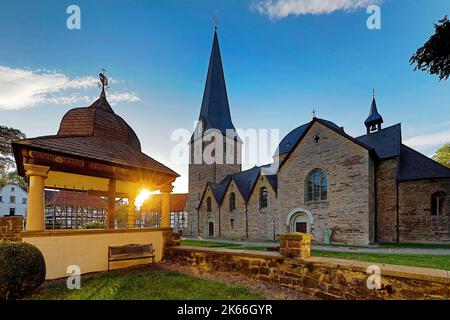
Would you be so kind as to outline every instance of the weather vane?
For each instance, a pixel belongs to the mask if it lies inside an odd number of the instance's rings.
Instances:
[[[102,68],[100,73],[99,76],[100,81],[99,86],[101,86],[103,90],[104,88],[108,89],[109,87],[109,83],[108,79],[105,75],[105,73],[108,71],[104,68]]]
[[[215,10],[215,12],[213,16],[214,22],[215,30],[217,30],[219,24],[218,11],[219,10]]]
[[[316,118],[316,111],[314,107],[312,111],[313,118]]]
[[[373,98],[375,98],[375,89],[373,87]]]

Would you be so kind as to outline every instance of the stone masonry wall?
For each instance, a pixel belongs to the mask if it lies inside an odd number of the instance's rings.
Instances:
[[[365,300],[372,299],[380,300],[385,299],[450,299],[450,279],[448,271],[397,266],[380,265],[381,273],[381,289],[368,289],[367,284],[368,278],[367,269],[371,264],[362,262],[313,257],[298,259],[287,259],[276,253],[268,253],[212,248],[176,247],[165,250],[165,258],[171,262],[190,266],[198,272],[211,272],[218,271],[244,275],[253,278],[279,284],[320,298],[329,299]]]
[[[319,123],[315,123],[281,168],[278,177],[278,185],[279,215],[281,221],[286,221],[290,212],[295,209],[305,209],[310,211],[313,216],[312,232],[316,242],[323,242],[323,231],[329,228],[333,230],[333,241],[360,244],[366,244],[374,241],[372,227],[369,222],[374,214],[374,208],[370,197],[372,168],[371,160],[368,150],[344,137]],[[305,180],[310,172],[319,167],[326,172],[328,181],[328,201],[305,202]],[[288,231],[288,226],[284,225],[282,232]],[[316,136],[320,137],[319,143],[314,140]]]
[[[219,237],[220,233],[219,226],[220,216],[219,212],[219,208],[216,201],[214,196],[210,188],[208,187],[204,196],[203,200],[200,205],[198,212],[198,234],[194,234],[203,237],[209,237],[209,225],[208,227],[209,222],[214,222],[214,237]],[[211,198],[211,212],[208,212],[207,207],[207,198]],[[197,216],[197,210],[195,210],[195,216]]]
[[[266,177],[262,175],[259,178],[250,197],[248,205],[248,217],[249,239],[254,240],[276,240],[279,231],[277,228],[280,223],[277,216],[278,210],[278,202],[276,197],[277,195],[271,184]],[[260,208],[260,189],[263,187],[267,188],[268,196],[268,208]]]
[[[377,168],[377,178],[376,182],[377,188],[377,242],[396,242],[397,240],[397,193],[396,183],[397,169],[397,159],[383,160]]]
[[[23,216],[10,216],[8,217],[0,217],[0,241],[20,242],[22,241],[21,237],[21,233],[23,229]]]
[[[399,185],[399,226],[400,242],[431,243],[450,243],[450,179],[445,180],[437,180],[402,182]],[[445,192],[447,195],[443,207],[443,214],[438,216],[431,216],[431,196],[437,192]]]
[[[231,181],[223,200],[221,207],[221,225],[222,237],[230,239],[244,239],[246,236],[246,207],[245,202],[234,181]],[[230,211],[230,197],[231,193],[235,193],[235,200],[236,208],[234,211]],[[231,219],[233,219],[233,224],[231,223]]]

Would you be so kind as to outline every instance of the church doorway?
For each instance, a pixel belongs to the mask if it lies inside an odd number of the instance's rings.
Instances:
[[[212,222],[208,222],[208,236],[210,237],[214,237],[214,223]]]
[[[296,222],[295,225],[295,231],[301,233],[307,233],[307,223],[305,222]]]
[[[288,227],[289,232],[312,233],[312,226],[314,222],[314,219],[312,215],[308,210],[298,208],[291,211],[288,216],[286,223]]]

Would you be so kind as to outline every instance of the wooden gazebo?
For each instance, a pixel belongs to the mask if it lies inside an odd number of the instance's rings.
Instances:
[[[19,174],[27,179],[29,183],[27,221],[26,227],[27,231],[39,231],[45,229],[44,216],[44,188],[86,191],[92,195],[108,197],[108,225],[110,229],[114,228],[115,197],[128,198],[129,207],[128,222],[128,228],[134,228],[134,200],[138,192],[144,188],[150,191],[161,190],[162,196],[161,228],[169,228],[170,196],[172,189],[172,182],[180,175],[142,152],[139,139],[131,127],[119,116],[115,114],[107,100],[104,85],[100,97],[90,107],[74,108],[67,112],[61,121],[59,130],[56,135],[45,136],[23,140],[13,143],[13,148]]]

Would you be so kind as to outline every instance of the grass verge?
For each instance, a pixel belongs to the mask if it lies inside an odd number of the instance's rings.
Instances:
[[[32,297],[35,300],[259,300],[264,299],[263,295],[250,292],[247,288],[243,287],[230,286],[220,282],[195,278],[176,272],[144,271],[122,272],[116,272],[105,274],[82,281],[82,288],[79,290],[68,290],[65,284],[57,285],[47,288],[43,292]]]

